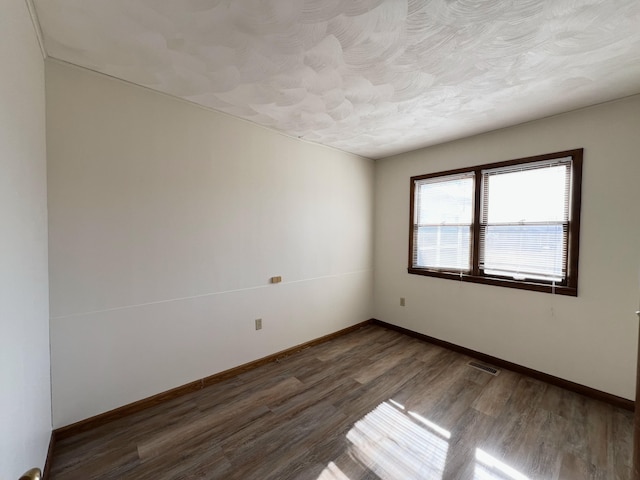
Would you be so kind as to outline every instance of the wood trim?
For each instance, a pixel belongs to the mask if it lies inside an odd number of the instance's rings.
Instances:
[[[54,430],[52,434],[57,441],[92,429],[110,422],[144,410],[151,407],[212,385],[285,357],[312,346],[320,344],[355,331],[371,323],[373,318],[354,325],[295,346],[242,365],[224,371],[140,400]]]
[[[490,364],[525,375],[530,377],[600,401],[604,402],[623,409],[634,411],[635,402],[618,396],[548,374],[520,365],[486,354],[433,337],[375,319],[371,319],[371,323],[392,330],[405,334],[410,336],[477,359]]]
[[[559,295],[572,296],[577,296],[577,288],[567,286],[547,284],[513,280],[500,277],[494,277],[476,276],[463,273],[446,272],[426,269],[422,268],[408,268],[407,272],[411,274],[432,277],[441,278],[479,284],[500,286],[505,287],[538,292],[551,293]]]
[[[480,226],[482,189],[482,173],[481,169],[476,169],[474,173],[474,201],[473,206],[474,210],[473,214],[472,233],[471,269],[471,274],[477,277],[480,273],[479,269],[480,249]]]
[[[414,178],[410,178],[410,211],[409,228],[409,232],[408,261],[408,267],[409,269],[413,268],[413,253],[414,233],[415,225],[414,227],[415,217],[415,184],[416,182]]]
[[[424,180],[429,178],[440,177],[472,172],[476,170],[485,170],[497,168],[502,168],[521,164],[530,163],[578,155],[582,158],[583,149],[581,148],[539,155],[504,161],[496,162],[449,170],[414,176],[410,177],[412,181]]]
[[[634,421],[634,428],[632,458],[633,456],[632,465],[632,471],[631,480],[640,480],[640,408],[635,410]],[[640,346],[637,350],[636,385],[636,401],[640,400]],[[638,340],[640,343],[640,330]],[[640,319],[640,313],[638,313],[639,321]]]
[[[197,380],[192,382],[146,398],[74,423],[54,430],[57,440],[62,440],[86,431],[93,429],[110,422],[144,410],[151,407],[198,390],[202,388],[201,380]]]
[[[45,463],[42,475],[42,480],[48,480],[50,476],[51,469],[53,458],[53,454],[56,441],[56,437],[55,430],[51,432],[50,440]]]
[[[582,183],[583,155],[583,149],[577,149],[573,155],[572,173],[573,177],[572,182],[570,223],[568,234],[569,235],[568,244],[569,251],[568,254],[567,271],[568,286],[575,289],[577,297],[578,279],[579,255],[580,217],[581,213]]]

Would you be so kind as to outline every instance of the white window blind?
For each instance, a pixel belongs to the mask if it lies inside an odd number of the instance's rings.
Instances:
[[[469,272],[471,265],[471,227],[473,219],[474,175],[472,171],[462,174],[415,181],[413,236],[413,266],[451,271]]]
[[[567,258],[571,187],[571,157],[544,161],[482,171],[482,188],[479,268],[484,274],[509,277],[518,280],[540,280],[561,284],[567,277]]]

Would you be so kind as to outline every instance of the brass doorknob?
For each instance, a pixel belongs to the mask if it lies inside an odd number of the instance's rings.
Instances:
[[[21,476],[19,480],[41,480],[41,470],[38,468],[32,468]]]

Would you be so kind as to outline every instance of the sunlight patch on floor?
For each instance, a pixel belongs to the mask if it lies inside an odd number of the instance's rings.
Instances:
[[[440,479],[444,471],[448,446],[448,442],[439,432],[417,424],[396,406],[388,402],[384,402],[354,425],[347,435],[347,439],[352,443],[354,457],[381,478],[387,480],[402,480],[431,478]]]
[[[350,443],[348,454],[352,460],[374,473],[383,480],[441,480],[445,473],[451,433],[418,413],[407,410],[402,404],[391,399],[380,404],[372,411],[355,423],[346,436]],[[530,480],[528,477],[481,449],[476,448],[473,466],[473,480]],[[334,462],[330,462],[316,480],[352,480]]]

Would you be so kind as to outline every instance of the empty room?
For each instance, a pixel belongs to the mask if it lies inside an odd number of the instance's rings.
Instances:
[[[640,2],[633,0],[468,1],[464,0],[131,0],[4,0],[0,17],[0,368],[0,478],[5,479],[72,479],[551,480],[640,479],[640,415],[636,416],[640,298]]]

